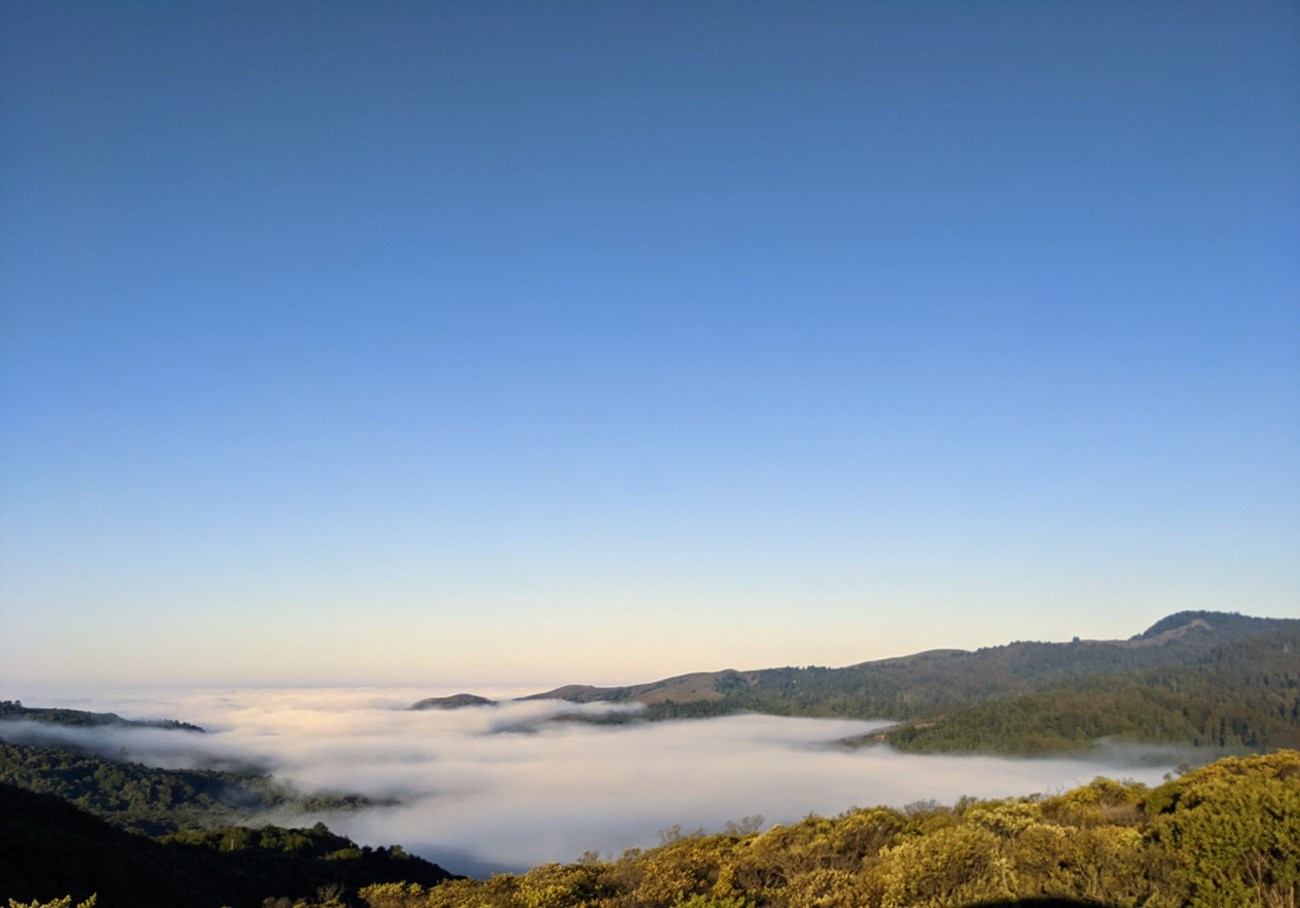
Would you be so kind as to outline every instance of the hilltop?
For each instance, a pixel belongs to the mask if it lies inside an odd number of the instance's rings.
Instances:
[[[409,709],[418,711],[422,710],[437,709],[447,710],[458,709],[470,706],[493,706],[498,705],[498,701],[489,698],[467,693],[460,693],[448,696],[427,698],[412,705]]]

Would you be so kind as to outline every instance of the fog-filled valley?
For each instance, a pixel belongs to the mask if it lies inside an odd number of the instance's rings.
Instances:
[[[28,722],[4,722],[0,734],[9,741],[90,749],[105,756],[172,768],[258,769],[306,794],[359,794],[373,799],[370,807],[308,815],[280,809],[257,819],[282,825],[309,825],[323,819],[332,830],[367,845],[396,843],[457,873],[478,876],[553,861],[575,861],[587,851],[606,855],[655,844],[668,829],[716,831],[758,815],[768,823],[788,823],[810,814],[833,816],[855,806],[901,806],[920,801],[1059,792],[1102,775],[1156,784],[1181,758],[1174,750],[1120,748],[1087,758],[1018,759],[902,754],[882,744],[855,749],[838,742],[889,723],[747,715],[697,720],[599,725],[555,717],[605,713],[625,707],[532,700],[450,710],[412,711],[407,707],[429,690],[328,688],[102,692],[92,697],[32,693],[27,702],[117,713],[129,717],[170,717],[202,725],[207,734],[150,728],[75,728]]]
[[[1300,2],[868,2],[545,3],[90,3],[0,3],[0,908],[951,908],[1015,904],[1162,908],[1296,908],[1300,900],[1300,385],[1300,131]]]

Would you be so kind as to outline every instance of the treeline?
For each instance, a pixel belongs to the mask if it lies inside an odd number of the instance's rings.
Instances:
[[[14,721],[23,720],[75,727],[117,726],[203,732],[203,728],[193,724],[170,719],[144,720],[127,720],[114,713],[103,713],[61,708],[37,708],[25,707],[19,700],[0,700],[0,721]]]
[[[271,808],[288,807],[301,812],[323,812],[368,806],[374,802],[357,795],[327,795],[301,796],[261,773],[206,770],[164,770],[136,763],[110,760],[95,755],[0,741],[0,782],[36,792],[55,795],[122,828],[155,836],[190,828],[233,824]]]
[[[1102,779],[1060,795],[992,801],[964,800],[952,807],[918,805],[901,811],[879,807],[852,811],[833,819],[816,818],[759,832],[741,828],[717,835],[671,835],[658,847],[605,860],[591,854],[575,864],[545,864],[522,874],[446,882],[430,887],[404,881],[361,888],[359,897],[368,908],[808,908],[940,908],[1044,899],[1132,908],[1294,906],[1300,896],[1300,752],[1282,751],[1268,756],[1224,759],[1154,788]],[[296,908],[342,908],[344,899],[278,903]]]
[[[260,908],[268,897],[325,900],[354,899],[360,887],[399,880],[427,887],[452,877],[438,866],[394,848],[360,847],[349,839],[334,834],[321,824],[306,829],[260,828],[228,828],[182,834],[159,841],[120,829],[57,798],[0,783],[0,895],[13,899],[46,901],[70,896],[78,901],[97,894],[100,905],[139,908]]]

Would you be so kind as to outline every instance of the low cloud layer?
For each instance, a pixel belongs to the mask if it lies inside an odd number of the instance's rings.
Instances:
[[[795,821],[811,813],[834,815],[854,806],[903,805],[924,799],[949,803],[964,795],[989,797],[1063,790],[1102,775],[1156,783],[1177,759],[1173,754],[1154,766],[1149,751],[1115,751],[1105,759],[1013,759],[904,755],[882,746],[849,751],[832,743],[887,723],[743,715],[718,719],[605,726],[545,721],[573,705],[536,701],[445,711],[404,709],[429,690],[203,690],[175,695],[125,693],[111,698],[28,701],[32,704],[110,710],[132,718],[171,717],[204,725],[208,735],[150,729],[57,729],[10,724],[3,736],[31,741],[44,736],[157,765],[173,767],[257,765],[303,791],[353,792],[402,801],[397,807],[378,807],[324,818],[332,828],[369,845],[398,844],[464,874],[522,868],[544,861],[573,861],[587,850],[608,854],[655,844],[669,827],[718,831],[729,821],[760,814],[770,823]],[[609,705],[589,705],[589,712],[609,711]]]

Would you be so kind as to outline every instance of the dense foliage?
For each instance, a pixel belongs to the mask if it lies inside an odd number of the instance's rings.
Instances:
[[[1048,898],[1111,906],[1226,908],[1294,906],[1300,893],[1300,753],[1284,750],[1273,755],[1222,759],[1154,789],[1102,779],[1060,795],[992,801],[964,800],[952,808],[922,805],[901,811],[877,807],[756,832],[738,828],[720,835],[669,836],[659,847],[606,860],[590,855],[574,865],[545,864],[520,875],[499,875],[485,881],[461,880],[428,887],[407,882],[380,884],[360,890],[368,908],[605,908],[936,908]],[[337,901],[298,904],[338,906]]]
[[[321,824],[305,829],[229,828],[186,834],[159,841],[121,830],[53,796],[38,794],[0,783],[0,896],[18,900],[85,899],[97,893],[101,905],[158,908],[259,908],[269,895],[316,899],[353,896],[360,887],[399,880],[430,887],[451,876],[440,867],[404,853],[399,847],[370,849],[332,833]]]
[[[34,899],[29,903],[21,903],[11,897],[7,902],[7,908],[72,908],[72,901],[70,896],[66,896],[46,902]],[[77,904],[75,908],[94,908],[97,902],[97,895],[93,894],[89,898]]]
[[[262,773],[206,770],[162,770],[137,763],[110,760],[94,755],[0,741],[0,781],[35,792],[54,794],[122,827],[154,836],[186,828],[230,824],[272,807],[291,807],[304,813],[357,808],[371,803],[362,796],[300,796]]]
[[[929,722],[915,723],[884,736],[899,749],[936,752],[975,751],[999,753],[1037,753],[1073,749],[1108,736],[1143,743],[1177,743],[1199,748],[1254,752],[1280,747],[1300,748],[1300,632],[1281,632],[1216,647],[1189,665],[1085,677],[1017,697],[967,705]]]

